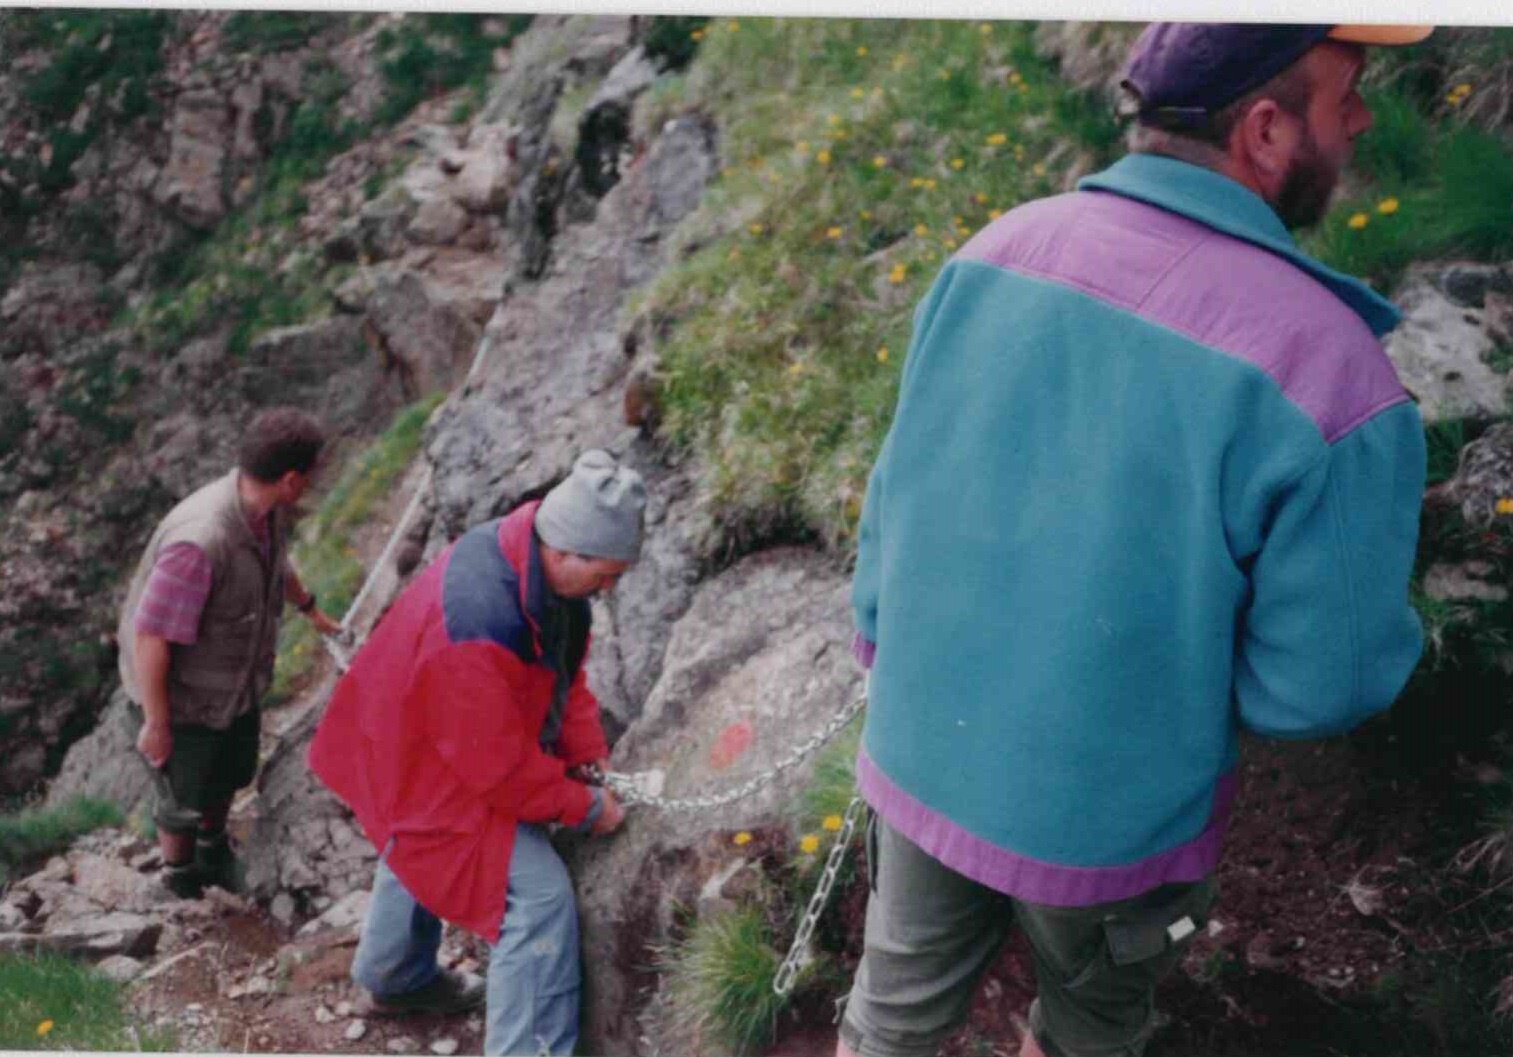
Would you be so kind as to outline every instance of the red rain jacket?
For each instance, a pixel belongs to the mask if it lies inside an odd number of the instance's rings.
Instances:
[[[502,926],[516,822],[580,824],[594,802],[589,787],[566,776],[566,768],[608,756],[596,699],[588,689],[581,660],[572,679],[553,755],[538,745],[557,677],[541,660],[540,617],[544,588],[532,530],[538,504],[534,503],[471,530],[444,551],[397,599],[338,683],[309,750],[310,769],[348,805],[378,850],[393,842],[387,862],[417,902],[438,916],[496,943]]]

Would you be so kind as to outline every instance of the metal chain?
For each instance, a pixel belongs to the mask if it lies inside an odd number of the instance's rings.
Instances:
[[[612,791],[623,805],[640,805],[672,811],[704,810],[719,807],[745,799],[768,785],[780,775],[800,762],[829,741],[861,711],[867,700],[865,692],[848,703],[818,732],[776,763],[767,771],[759,774],[725,793],[676,798],[664,797],[643,791],[633,775],[617,772],[601,772],[596,768],[587,768],[587,773]]]
[[[829,853],[822,874],[803,916],[792,944],[773,981],[773,991],[780,997],[786,997],[794,985],[800,970],[807,961],[807,947],[844,861],[863,802],[860,797],[853,797],[846,809],[838,836]]]

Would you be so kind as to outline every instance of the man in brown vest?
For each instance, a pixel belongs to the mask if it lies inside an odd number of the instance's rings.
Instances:
[[[237,467],[178,503],[158,525],[133,576],[118,627],[120,673],[138,730],[135,746],[154,770],[157,788],[154,816],[165,865],[164,884],[176,895],[193,898],[209,883],[235,889],[238,869],[224,830],[233,795],[253,779],[258,759],[259,702],[271,681],[283,603],[292,603],[323,635],[339,632],[339,625],[323,612],[287,562],[289,511],[305,493],[324,442],[323,430],[311,417],[293,408],[273,408],[258,414],[243,439]]]

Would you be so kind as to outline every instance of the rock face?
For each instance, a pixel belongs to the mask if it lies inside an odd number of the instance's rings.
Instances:
[[[642,150],[583,223],[564,223],[550,245],[550,267],[535,281],[520,276],[496,304],[482,338],[479,372],[467,389],[438,412],[427,448],[433,516],[421,521],[415,548],[428,558],[462,531],[537,494],[566,474],[578,452],[590,446],[611,446],[646,476],[651,494],[645,555],[610,598],[597,600],[589,681],[602,698],[612,736],[629,726],[656,682],[673,622],[688,606],[710,526],[692,502],[688,467],[668,465],[654,442],[623,423],[623,384],[638,361],[628,353],[622,318],[627,296],[667,264],[671,232],[694,209],[715,167],[712,130],[703,118],[674,120]],[[307,696],[308,710],[287,718],[258,783],[255,827],[247,846],[249,884],[260,900],[279,899],[297,921],[370,884],[374,852],[340,805],[309,774],[303,754],[317,721],[329,683]],[[437,339],[424,351],[428,334],[468,323],[469,313],[435,295],[403,259],[361,270],[338,294],[343,311],[360,311],[389,354],[414,367],[415,388],[423,389],[422,370],[456,380],[457,361],[444,355],[461,343]],[[557,69],[607,72],[631,51],[628,22],[594,18],[544,21],[517,43],[526,54],[549,51],[536,35],[582,50]],[[454,156],[455,140],[438,134],[415,165],[465,175],[474,163]],[[407,187],[458,187],[433,174],[402,182]],[[496,99],[488,110],[510,113],[509,101]],[[506,79],[499,91],[521,90],[521,82]],[[427,325],[445,311],[451,324]],[[635,94],[623,85],[612,98]]]
[[[123,582],[157,518],[177,500],[223,471],[234,456],[238,431],[259,406],[293,402],[317,415],[336,439],[336,458],[385,427],[402,404],[461,381],[504,282],[498,243],[513,177],[506,126],[441,124],[453,103],[442,98],[425,104],[390,132],[352,147],[300,191],[307,208],[282,231],[260,226],[247,235],[239,261],[219,264],[219,279],[261,271],[324,278],[334,247],[365,263],[328,305],[313,297],[300,324],[238,329],[235,319],[183,309],[198,329],[163,349],[140,348],[136,330],[112,325],[123,303],[141,309],[155,268],[185,256],[192,230],[220,236],[222,222],[257,189],[259,170],[288,131],[295,107],[317,89],[339,115],[359,120],[379,102],[374,39],[383,21],[364,28],[345,16],[321,17],[313,38],[292,50],[230,52],[224,47],[225,13],[177,16],[162,48],[161,109],[138,119],[130,135],[101,140],[76,163],[69,200],[99,204],[115,219],[86,233],[94,241],[113,240],[117,254],[84,254],[52,237],[45,215],[32,223],[46,252],[5,285],[0,308],[0,556],[7,584],[0,616],[0,731],[10,750],[0,762],[0,793],[20,793],[59,769],[65,749],[97,724],[114,688],[114,610]],[[134,767],[88,747],[60,785],[126,791],[140,787]],[[0,119],[19,90],[0,91]],[[331,82],[348,86],[331,99]]]
[[[1512,285],[1508,266],[1440,264],[1414,266],[1393,296],[1405,316],[1401,325],[1386,338],[1386,347],[1406,387],[1415,395],[1426,422],[1458,417],[1491,418],[1506,414],[1508,406],[1508,367],[1513,358],[1513,345],[1509,345],[1507,302]]]
[[[792,549],[756,554],[699,586],[689,611],[675,624],[660,677],[643,713],[616,747],[612,762],[618,771],[665,771],[664,795],[678,797],[725,790],[766,771],[818,730],[860,691],[861,675],[849,651],[851,628],[846,577],[815,553]],[[694,908],[710,880],[731,871],[745,856],[729,839],[735,831],[784,826],[786,809],[808,778],[812,757],[748,799],[715,809],[670,812],[633,806],[623,829],[612,840],[577,840],[573,868],[578,890],[586,963],[592,967],[585,1005],[586,1042],[595,1053],[645,1053],[642,1035],[656,1026],[642,1017],[657,981],[645,968],[654,962],[653,948],[670,944],[677,907]],[[653,1039],[677,1053],[689,1040]]]

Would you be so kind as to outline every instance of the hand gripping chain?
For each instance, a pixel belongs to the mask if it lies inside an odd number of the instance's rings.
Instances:
[[[823,728],[774,764],[768,771],[759,774],[725,793],[678,798],[663,797],[646,791],[633,775],[616,772],[601,772],[596,768],[586,768],[587,773],[612,791],[625,806],[640,805],[672,811],[690,811],[716,808],[747,798],[769,784],[780,775],[802,761],[829,741],[861,711],[867,699],[864,691],[859,697],[845,705]]]

